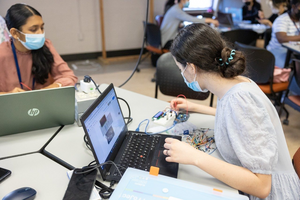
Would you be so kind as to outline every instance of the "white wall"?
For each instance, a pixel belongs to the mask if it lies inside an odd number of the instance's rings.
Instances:
[[[15,3],[23,2],[34,7],[42,14],[45,25],[46,37],[50,39],[59,53],[63,55],[70,54],[96,52],[102,51],[99,8],[99,0],[13,0],[0,0],[0,15],[5,16],[8,8]],[[124,50],[141,48],[143,37],[143,26],[142,22],[145,18],[147,0],[103,0],[104,8],[104,20],[106,43],[106,51],[120,50]],[[154,0],[154,16],[163,14],[164,8],[165,0]],[[242,0],[221,0],[220,6],[243,5]],[[261,0],[262,5],[264,12],[268,8],[265,3],[266,0]],[[266,16],[269,16],[267,12]]]
[[[99,9],[99,0],[22,0],[22,2],[30,5],[35,8],[42,14],[45,24],[46,38],[49,38],[53,43],[58,52],[63,55],[68,54],[96,52],[102,51]],[[140,48],[143,40],[143,25],[142,21],[145,20],[147,0],[103,0],[104,8],[104,19],[106,43],[106,51],[134,49]],[[0,0],[0,15],[5,16],[8,8],[12,5],[21,2],[17,0]],[[163,13],[164,0],[154,0],[154,11],[155,15]]]

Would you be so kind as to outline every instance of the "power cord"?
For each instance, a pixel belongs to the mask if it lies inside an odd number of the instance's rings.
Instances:
[[[142,46],[139,56],[138,60],[134,69],[132,73],[129,77],[124,83],[119,86],[120,87],[121,87],[127,83],[132,77],[137,70],[140,63],[141,59],[144,49],[146,34],[147,25],[148,21],[148,16],[149,4],[149,0],[147,0],[146,14],[145,23],[144,30],[144,34],[143,39]]]

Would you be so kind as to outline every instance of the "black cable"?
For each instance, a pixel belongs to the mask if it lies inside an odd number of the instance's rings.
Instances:
[[[88,135],[84,135],[84,139],[83,137],[86,147],[90,150],[91,150],[91,148],[88,141],[87,136]]]
[[[116,97],[119,99],[123,101],[124,101],[127,106],[128,110],[128,117],[124,117],[124,121],[126,118],[127,120],[126,126],[127,125],[131,122],[132,122],[133,119],[131,117],[131,112],[130,107],[127,101],[124,99],[120,97]]]
[[[138,60],[134,69],[132,73],[128,79],[122,84],[119,86],[120,88],[128,82],[132,77],[137,70],[140,63],[141,59],[144,49],[146,34],[147,25],[148,21],[148,16],[149,4],[149,0],[147,0],[146,12],[146,16],[144,30],[144,34],[143,39],[142,46],[139,56]]]

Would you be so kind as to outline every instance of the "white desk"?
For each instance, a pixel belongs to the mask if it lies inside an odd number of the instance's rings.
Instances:
[[[53,127],[55,128],[51,128],[33,131],[3,136],[0,137],[0,159],[7,157],[39,151],[46,143],[56,132],[61,127]]]
[[[7,194],[16,189],[23,187],[30,187],[36,190],[37,194],[35,200],[56,200],[61,199],[64,195],[68,185],[69,180],[66,173],[67,169],[56,163],[39,153],[35,153],[33,154],[0,160],[0,166],[7,169],[12,171],[12,175],[2,182],[0,188],[0,200]]]
[[[47,151],[64,161],[75,167],[82,167],[88,165],[94,158],[91,151],[88,150],[83,141],[84,132],[82,127],[78,127],[76,123],[73,125],[69,125],[64,127],[45,149]],[[150,119],[153,115],[159,111],[164,110],[169,103],[125,90],[124,89],[116,88],[117,94],[120,97],[124,98],[129,104],[131,108],[133,118],[133,122],[129,126],[129,130],[135,130],[140,122],[145,119]],[[179,169],[178,178],[189,181],[202,184],[220,189],[236,193],[238,191],[224,184],[205,172],[194,166],[183,165],[179,165]],[[193,124],[197,125],[197,127],[210,128],[214,128],[214,116],[203,115],[199,114],[191,114],[189,120]],[[124,116],[127,116],[127,108],[125,104],[121,103]],[[214,151],[213,156],[220,158],[218,151]],[[108,85],[101,85],[100,89],[102,90]]]
[[[286,56],[285,63],[284,67],[287,68],[289,65],[290,60],[291,56],[291,55],[294,51],[296,54],[300,54],[300,43],[298,42],[289,42],[285,43],[282,43],[282,46],[286,48],[287,48],[288,51],[287,52]]]

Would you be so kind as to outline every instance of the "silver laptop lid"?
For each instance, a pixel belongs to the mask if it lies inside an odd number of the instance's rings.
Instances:
[[[69,86],[67,87],[55,88],[49,89],[28,91],[24,92],[14,93],[0,95],[0,136],[5,135],[53,127],[70,124],[74,123],[75,117],[75,90],[73,86]]]

